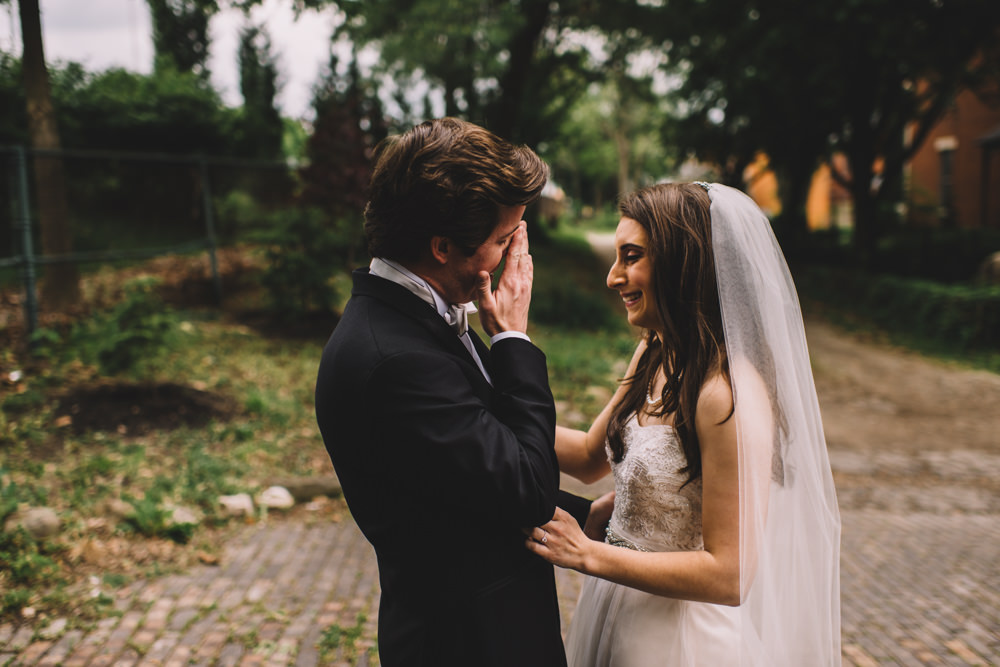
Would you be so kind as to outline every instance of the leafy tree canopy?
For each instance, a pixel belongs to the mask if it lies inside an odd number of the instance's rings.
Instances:
[[[845,180],[854,195],[859,255],[867,255],[878,235],[878,207],[898,194],[901,169],[961,88],[978,85],[998,61],[984,55],[1000,36],[1000,16],[994,0],[916,0],[901,5],[893,0],[817,0],[806,4],[790,0],[673,0],[664,7],[673,20],[646,24],[646,32],[663,43],[674,65],[686,75],[681,93],[687,105],[686,146],[693,149],[706,148],[719,160],[746,160],[757,149],[764,149],[784,171],[791,186],[792,213],[800,226],[807,179],[818,160],[838,149],[848,155],[852,175]],[[876,157],[885,161],[881,179],[874,179]],[[909,126],[910,139],[903,140]]]
[[[168,68],[151,75],[138,74],[117,68],[95,73],[87,72],[79,63],[54,63],[49,66],[53,101],[58,115],[63,147],[178,153],[228,153],[229,135],[235,112],[224,107],[218,94],[200,77]],[[24,143],[28,139],[20,60],[5,54],[0,56],[0,143]]]
[[[264,27],[248,25],[241,30],[238,57],[240,77],[240,89],[244,99],[240,125],[240,136],[237,141],[242,153],[251,157],[263,159],[278,159],[282,154],[283,121],[275,105],[275,97],[280,86],[276,59],[268,33]]]
[[[615,14],[633,3],[625,2],[592,3],[585,0],[523,0],[503,3],[498,0],[414,0],[402,3],[391,0],[344,0],[336,4],[345,17],[336,37],[348,40],[359,50],[371,45],[380,53],[375,73],[399,86],[411,85],[416,77],[443,99],[445,114],[463,116],[515,141],[534,145],[553,136],[572,104],[586,91],[588,82],[599,79],[609,54],[595,59],[582,35],[604,23],[615,23],[621,18]],[[317,6],[319,2],[306,2],[305,6]],[[417,109],[417,116],[422,118],[424,109]]]
[[[151,16],[153,31],[153,41],[155,56],[155,69],[172,68],[182,72],[191,72],[208,80],[207,60],[209,53],[209,41],[208,28],[211,17],[221,9],[218,0],[146,0]]]

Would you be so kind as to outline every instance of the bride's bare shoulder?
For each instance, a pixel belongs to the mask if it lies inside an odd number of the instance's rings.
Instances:
[[[729,373],[718,372],[709,376],[704,383],[699,396],[697,408],[697,421],[706,425],[717,425],[725,422],[737,412],[745,416],[759,413],[770,414],[769,395],[766,383],[754,366],[747,362],[737,361],[731,364]],[[733,384],[738,385],[738,396],[734,393]]]
[[[733,394],[729,378],[723,373],[719,372],[709,376],[703,384],[698,399],[696,414],[696,428],[715,426],[724,423],[733,413]]]

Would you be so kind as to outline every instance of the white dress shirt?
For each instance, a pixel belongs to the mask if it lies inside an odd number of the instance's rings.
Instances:
[[[374,258],[370,265],[370,273],[381,278],[391,281],[402,286],[432,306],[445,321],[450,325],[450,305],[426,280],[394,261],[382,258]],[[467,330],[459,338],[486,379],[492,385],[492,380],[475,349]],[[529,341],[529,337],[524,333],[516,331],[504,331],[490,337],[490,346],[506,338],[514,337]],[[468,313],[474,313],[478,310],[473,303],[462,304]]]

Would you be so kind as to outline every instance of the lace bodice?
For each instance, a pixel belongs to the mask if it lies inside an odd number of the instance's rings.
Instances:
[[[644,549],[656,551],[688,551],[703,549],[702,526],[702,479],[683,486],[689,475],[681,470],[686,466],[686,459],[675,431],[669,426],[656,424],[640,426],[634,414],[626,423],[624,437],[625,450],[623,460],[617,463],[611,461],[616,493],[615,505],[609,528],[616,534]]]

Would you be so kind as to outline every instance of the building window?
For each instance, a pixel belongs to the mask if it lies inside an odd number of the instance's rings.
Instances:
[[[934,146],[939,155],[939,205],[938,214],[941,221],[950,224],[955,222],[954,212],[954,158],[958,143],[956,138],[952,136],[946,136],[935,139]]]

